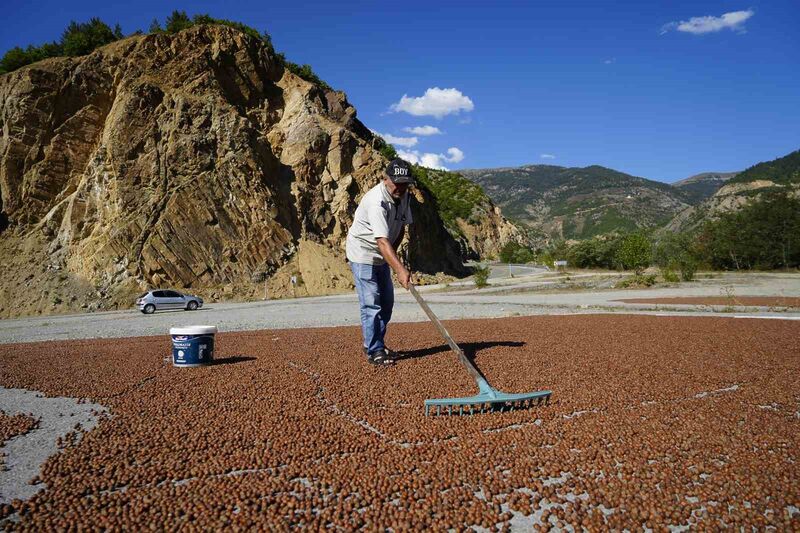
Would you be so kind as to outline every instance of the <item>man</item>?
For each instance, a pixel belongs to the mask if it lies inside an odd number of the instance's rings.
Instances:
[[[412,223],[408,187],[414,184],[410,166],[404,160],[394,159],[387,167],[384,179],[364,195],[356,211],[353,224],[349,230],[346,242],[346,254],[353,274],[360,305],[364,351],[370,363],[381,366],[393,364],[397,354],[385,347],[384,340],[387,326],[392,314],[394,295],[390,269],[394,272],[401,286],[408,289],[411,274],[399,259],[396,251],[404,236],[406,225]]]

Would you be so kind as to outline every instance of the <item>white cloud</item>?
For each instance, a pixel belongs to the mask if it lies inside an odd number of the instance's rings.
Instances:
[[[471,99],[454,88],[442,89],[436,87],[427,89],[422,97],[409,97],[404,94],[400,101],[390,106],[391,111],[398,112],[402,111],[415,116],[432,116],[436,118],[441,118],[449,114],[457,114],[463,111],[468,112],[474,110],[474,105]]]
[[[415,134],[413,135],[425,136],[438,135],[443,133],[439,128],[428,125],[423,126],[411,127],[404,128],[404,132]]]
[[[674,30],[690,33],[697,35],[708,33],[721,31],[727,29],[741,33],[745,33],[744,22],[753,16],[755,12],[751,9],[743,11],[728,12],[719,17],[710,16],[692,17],[688,21],[672,22],[664,25],[661,30],[661,34]]]
[[[464,159],[464,152],[454,146],[447,149],[447,154],[425,153],[421,153],[416,150],[406,151],[402,150],[398,150],[398,156],[410,163],[419,165],[430,168],[446,170],[448,169],[443,163],[458,163]]]
[[[407,147],[411,147],[415,146],[418,142],[418,137],[400,137],[389,134],[386,134],[381,136],[389,143],[395,145]]]
[[[418,144],[418,137],[400,137],[389,134],[381,133],[374,130],[370,130],[375,134],[383,138],[387,143],[399,146],[412,147]]]
[[[455,147],[450,147],[452,148],[448,148],[447,153],[449,157],[446,159],[450,162],[455,163],[461,162],[464,158],[464,152],[459,149]]]
[[[557,157],[553,154],[543,153],[539,155],[541,159],[554,159]]]
[[[611,58],[604,60],[604,64],[612,64],[616,62],[616,58],[614,57],[612,58]]]

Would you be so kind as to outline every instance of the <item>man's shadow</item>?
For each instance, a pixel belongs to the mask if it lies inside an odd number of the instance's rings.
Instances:
[[[476,353],[482,350],[497,346],[512,347],[522,347],[527,343],[520,341],[486,341],[484,342],[468,343],[458,344],[466,356],[474,365],[474,361]],[[397,360],[399,361],[424,357],[450,351],[452,350],[448,344],[442,344],[437,346],[420,349],[401,352]]]

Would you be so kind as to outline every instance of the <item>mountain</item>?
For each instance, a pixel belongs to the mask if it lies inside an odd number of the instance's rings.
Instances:
[[[360,197],[381,178],[386,162],[377,139],[359,120],[344,94],[294,74],[262,39],[228,26],[201,24],[174,34],[139,35],[113,42],[85,56],[49,58],[0,76],[0,280],[0,316],[131,306],[135,295],[151,287],[186,288],[212,298],[250,298],[263,295],[265,284],[271,297],[287,293],[291,274],[299,276],[298,294],[320,294],[351,289],[351,275],[343,257],[345,237]],[[463,259],[481,253],[468,243],[513,233],[509,223],[494,213],[494,205],[462,223],[477,236],[458,241],[442,219],[433,193],[424,186],[415,189],[414,218],[407,249],[415,270],[464,274]]]
[[[713,219],[721,213],[736,210],[768,191],[786,190],[795,195],[800,195],[800,149],[782,157],[769,161],[756,164],[728,179],[713,195],[697,205],[691,207],[678,214],[665,228],[670,231],[689,231],[701,226],[706,220]]]
[[[493,201],[498,204],[509,218],[529,227],[541,230],[550,238],[578,239],[615,231],[627,231],[661,226],[690,205],[690,195],[667,184],[637,177],[596,165],[583,168],[571,168],[549,165],[528,165],[512,168],[471,169],[458,171],[482,187]]]
[[[706,172],[672,183],[672,186],[681,190],[688,198],[691,204],[695,205],[705,200],[714,194],[729,180],[736,176],[737,172],[720,173],[718,172]]]

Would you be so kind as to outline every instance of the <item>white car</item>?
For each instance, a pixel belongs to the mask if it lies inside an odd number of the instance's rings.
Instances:
[[[141,295],[136,301],[136,306],[143,314],[151,314],[158,310],[181,309],[191,311],[195,310],[203,306],[203,299],[197,296],[185,294],[172,290],[151,290]]]

